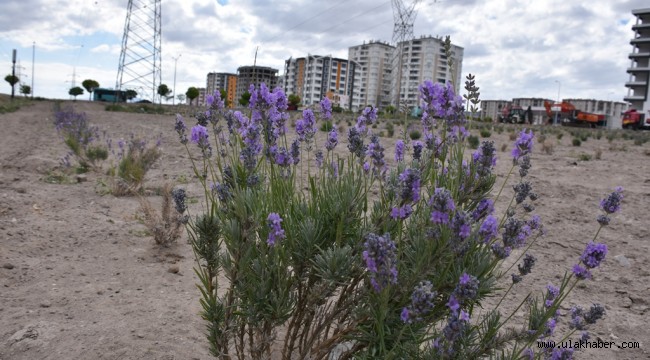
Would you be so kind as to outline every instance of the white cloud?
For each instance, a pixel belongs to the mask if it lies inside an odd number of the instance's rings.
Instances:
[[[556,97],[559,80],[565,97],[608,98],[613,91],[612,99],[621,100],[626,93],[629,41],[633,34],[631,9],[648,6],[641,0],[621,1],[595,0],[590,2],[515,0],[450,0],[439,2],[430,0],[419,3],[414,35],[451,35],[452,42],[465,48],[463,73],[475,73],[483,98],[506,99],[523,96]],[[390,1],[369,0],[320,2],[299,0],[278,2],[269,0],[242,0],[234,2],[210,0],[168,0],[163,2],[162,50],[163,81],[172,87],[174,69],[173,57],[182,54],[177,63],[177,87],[181,93],[190,86],[205,86],[205,75],[211,71],[235,72],[238,66],[252,64],[258,46],[257,64],[283,69],[285,59],[312,53],[346,57],[348,47],[371,39],[391,41],[393,14]],[[99,55],[115,61],[112,68],[99,68],[96,72],[114,83],[126,9],[124,1],[46,0],[24,0],[3,5],[0,21],[0,51],[6,53],[12,47],[22,47],[21,53],[30,53],[33,40],[37,42],[39,59],[49,59],[52,63],[37,66],[37,82],[53,81],[52,89],[58,89],[72,71],[60,69],[71,58],[80,59],[77,68],[95,68]],[[67,97],[59,90],[42,94],[36,86],[36,96]],[[7,69],[10,64],[6,58],[0,55],[0,67]],[[94,55],[75,57],[74,52],[88,52]],[[45,74],[43,68],[57,72]]]

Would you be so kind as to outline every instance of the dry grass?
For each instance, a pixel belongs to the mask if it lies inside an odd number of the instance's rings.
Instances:
[[[553,154],[555,149],[553,148],[555,147],[554,143],[555,142],[550,139],[546,139],[542,144],[542,152],[548,155],[549,155]]]
[[[183,226],[180,216],[172,207],[172,185],[168,183],[161,188],[162,198],[162,204],[160,214],[156,211],[150,202],[144,197],[139,197],[140,205],[140,211],[142,212],[144,224],[153,236],[156,244],[166,247],[177,241],[180,237]]]

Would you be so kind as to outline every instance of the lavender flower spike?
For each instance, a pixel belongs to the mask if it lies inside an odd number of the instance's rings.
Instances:
[[[514,144],[514,148],[512,151],[513,160],[516,162],[518,160],[522,157],[532,152],[534,134],[532,130],[528,131],[527,129],[522,130]]]
[[[395,243],[391,239],[388,233],[383,236],[379,236],[370,232],[366,237],[366,241],[364,244],[364,250],[362,254],[366,264],[367,269],[370,274],[370,281],[376,292],[379,292],[391,283],[393,284],[397,283],[397,259]]]
[[[599,243],[596,243],[592,242],[588,243],[580,259],[584,263],[587,268],[594,268],[598,267],[605,258],[607,254],[608,250],[607,245]]]
[[[275,245],[277,240],[282,239],[286,237],[284,230],[281,227],[281,222],[284,220],[276,213],[270,213],[267,219],[270,230],[269,235],[267,240],[267,244],[272,247]]]
[[[601,200],[600,205],[601,208],[605,213],[610,214],[618,212],[620,209],[620,204],[623,198],[623,193],[622,195],[623,187],[617,187],[614,192],[613,192],[605,199]]]
[[[395,161],[398,162],[403,161],[404,159],[404,149],[405,145],[403,141],[402,140],[398,140],[396,143],[395,148]]]

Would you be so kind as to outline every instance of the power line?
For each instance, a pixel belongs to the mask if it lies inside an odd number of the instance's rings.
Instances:
[[[346,0],[344,0],[328,8],[305,20],[286,30],[284,31],[287,32],[293,30],[309,21],[314,19],[320,16],[326,12],[346,2]],[[284,33],[281,34],[276,36],[267,41],[267,42],[271,42],[285,35]]]

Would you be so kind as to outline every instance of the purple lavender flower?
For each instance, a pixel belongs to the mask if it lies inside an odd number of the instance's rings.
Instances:
[[[403,141],[402,140],[398,140],[396,143],[395,148],[395,161],[398,162],[403,161],[404,159],[404,147],[405,145]]]
[[[524,257],[523,261],[523,265],[519,263],[518,267],[519,273],[523,276],[524,276],[530,273],[536,261],[536,259],[533,255],[527,254]]]
[[[371,283],[376,292],[379,292],[391,283],[396,285],[397,281],[397,260],[395,243],[390,239],[390,235],[387,233],[383,236],[379,236],[370,232],[365,238],[364,249],[362,255],[365,261],[367,269],[370,273]]]
[[[299,163],[300,159],[300,143],[299,139],[295,139],[291,144],[290,153],[293,164],[296,165]]]
[[[331,176],[336,179],[337,178],[339,177],[339,169],[338,162],[334,161],[332,161],[331,164]]]
[[[175,129],[179,136],[180,142],[185,145],[188,141],[186,133],[187,128],[183,118],[180,114],[177,114],[176,116]]]
[[[456,313],[459,310],[460,306],[460,305],[454,294],[451,294],[449,299],[446,305],[450,309],[452,313]]]
[[[554,348],[551,355],[550,359],[553,360],[569,360],[573,359],[573,355],[574,349],[572,348]]]
[[[553,306],[553,304],[559,295],[559,288],[556,287],[551,284],[547,284],[547,291],[545,301],[545,307],[549,308]]]
[[[604,214],[600,214],[597,218],[597,222],[602,226],[606,226],[610,224],[611,218]]]
[[[286,237],[284,230],[281,227],[281,222],[284,220],[276,213],[270,213],[267,219],[270,230],[269,235],[267,240],[267,244],[272,247],[277,243],[275,242]]]
[[[512,248],[508,246],[504,247],[499,244],[495,243],[491,245],[491,249],[494,255],[499,259],[504,259],[508,257],[510,255]]]
[[[531,349],[533,348],[526,348],[522,353],[522,355],[527,357],[528,359],[529,360],[534,360],[535,356],[534,351]]]
[[[453,292],[454,295],[458,298],[459,302],[464,303],[468,300],[475,299],[478,293],[479,281],[475,276],[464,273],[460,276],[459,282]]]
[[[598,267],[605,258],[608,251],[607,244],[597,243],[593,242],[588,243],[580,259],[585,266],[590,269]]]
[[[485,219],[481,225],[479,229],[479,235],[483,243],[488,243],[498,235],[498,222],[496,218],[492,215],[488,215]]]
[[[316,132],[315,124],[316,120],[314,115],[311,109],[307,109],[303,111],[303,117],[296,122],[296,132],[298,135],[300,140],[308,143],[309,144],[312,140]]]
[[[426,130],[430,130],[434,122],[433,117],[439,117],[445,119],[448,128],[465,124],[463,101],[462,97],[455,95],[453,87],[450,82],[445,85],[427,80],[419,87],[421,103],[423,104],[423,125]]]
[[[515,142],[513,147],[512,154],[514,161],[518,160],[522,157],[532,152],[534,134],[531,129],[529,133],[527,129],[525,129],[520,132],[519,136]]]
[[[585,268],[578,264],[575,264],[572,269],[573,274],[579,279],[583,280],[588,279],[590,279],[592,275],[591,274],[589,270]]]
[[[364,161],[363,167],[363,171],[367,174],[370,170],[370,164],[366,161],[365,163]]]
[[[381,145],[379,141],[379,137],[376,135],[372,135],[370,144],[368,146],[366,151],[366,155],[369,156],[372,162],[373,169],[373,173],[376,175],[382,174],[386,167],[384,159],[384,149]]]
[[[392,207],[391,211],[390,216],[393,219],[398,219],[403,220],[407,218],[412,214],[413,210],[411,206],[412,205],[406,204],[400,207]]]
[[[555,318],[552,318],[548,320],[546,324],[546,330],[544,335],[548,337],[552,336],[556,327],[557,322]]]
[[[418,171],[414,169],[406,168],[399,176],[400,198],[403,203],[414,203],[420,200],[420,176]]]
[[[201,125],[197,125],[191,128],[191,141],[197,144],[202,151],[204,157],[206,158],[210,156],[211,152],[211,147],[208,138],[208,133],[207,128]]]
[[[458,236],[460,240],[464,240],[469,237],[471,231],[470,222],[470,218],[464,211],[460,210],[456,210],[452,219],[451,224],[452,231]]]
[[[180,214],[184,213],[187,208],[185,201],[186,201],[186,194],[185,190],[181,188],[176,188],[178,189],[173,189],[171,193],[175,206],[176,211]]]
[[[433,196],[429,200],[429,205],[432,207],[431,220],[433,223],[442,224],[448,224],[450,215],[455,209],[455,205],[452,197],[450,191],[444,188],[436,188]]]
[[[519,248],[525,245],[527,238],[531,235],[532,231],[531,227],[524,221],[511,217],[506,220],[504,225],[504,229],[502,237],[505,246],[515,248]]]
[[[338,134],[335,128],[333,128],[328,134],[327,142],[326,142],[325,146],[328,151],[332,150],[337,146],[338,142]]]
[[[494,211],[494,207],[492,199],[482,199],[471,214],[474,221],[479,221],[487,216],[492,214]]]
[[[490,141],[484,141],[479,148],[473,154],[473,161],[476,165],[476,170],[477,174],[481,177],[490,175],[492,172],[492,170],[496,164],[496,150],[494,146],[494,142]]]
[[[291,165],[292,164],[292,160],[291,156],[286,148],[283,147],[277,148],[277,146],[274,146],[271,151],[275,164],[279,165],[281,167],[287,167]]]
[[[366,150],[366,146],[363,143],[363,139],[362,139],[358,129],[356,127],[352,127],[348,129],[348,147],[349,151],[360,159],[364,158]]]
[[[321,118],[326,120],[331,118],[332,114],[332,105],[330,99],[326,97],[324,97],[322,101],[320,103],[320,110]]]
[[[623,197],[622,193],[623,189],[622,187],[617,187],[614,192],[611,193],[608,197],[600,201],[600,206],[603,211],[608,214],[612,214],[618,212],[620,209],[620,204]]]
[[[358,133],[365,135],[367,132],[367,125],[374,124],[377,118],[377,109],[370,106],[365,108],[362,112],[362,114],[357,118],[357,122],[355,127]]]
[[[515,192],[515,199],[517,204],[520,204],[528,197],[532,190],[532,188],[529,182],[523,182],[523,181],[513,186],[513,188]]]
[[[418,140],[414,140],[412,144],[413,150],[413,159],[418,160],[420,160],[422,153],[422,151],[424,147],[424,143]]]
[[[432,290],[432,283],[429,281],[422,281],[415,288],[411,296],[411,303],[409,307],[402,310],[402,321],[406,323],[411,323],[414,321],[422,321],[424,317],[432,311],[434,307],[434,300],[438,293]]]
[[[318,150],[315,155],[315,160],[318,167],[321,168],[323,164],[324,156],[322,150]]]
[[[602,305],[598,304],[593,304],[590,309],[588,313],[584,314],[584,319],[587,324],[594,324],[598,319],[602,318],[605,314],[605,309]]]
[[[425,142],[427,149],[433,152],[436,157],[440,154],[443,147],[442,139],[434,134],[429,132],[425,132]]]

